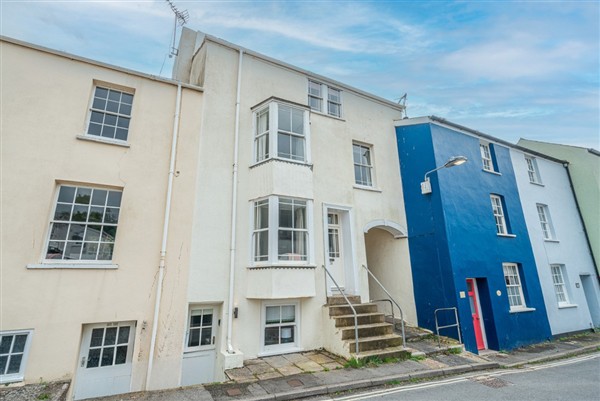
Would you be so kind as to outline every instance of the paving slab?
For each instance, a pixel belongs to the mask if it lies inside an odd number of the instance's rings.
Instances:
[[[307,358],[307,357],[299,353],[294,353],[290,354],[286,354],[281,356],[293,364],[295,364],[303,362],[307,362],[311,360]]]
[[[438,369],[442,369],[448,366],[446,364],[436,360],[429,358],[427,358],[423,360],[418,361],[428,369],[434,369],[432,370]]]
[[[343,368],[343,365],[341,363],[335,362],[330,362],[328,363],[323,363],[322,365],[325,371],[326,370],[332,370],[339,369]]]
[[[301,369],[306,372],[317,372],[324,371],[324,370],[323,366],[311,360],[307,360],[309,361],[295,363],[295,365]]]
[[[289,361],[282,356],[280,355],[276,355],[278,356],[274,356],[262,358],[262,360],[271,366],[277,369],[281,367],[288,366],[290,365],[290,361]]]
[[[270,372],[274,372],[275,370],[274,368],[267,363],[263,362],[259,364],[253,364],[246,366],[254,375],[258,375]]]
[[[284,366],[277,369],[283,376],[289,376],[298,374],[303,373],[303,370],[294,365],[286,365],[288,366]]]
[[[473,361],[458,354],[437,354],[439,355],[432,356],[431,359],[442,363],[446,365],[451,367],[458,366],[469,365],[473,363]]]
[[[300,374],[292,376],[262,381],[260,383],[261,387],[268,393],[273,394],[280,392],[296,391],[301,388],[309,388],[323,385],[324,383],[312,374]]]
[[[363,370],[369,373],[370,377],[380,377],[394,375],[407,374],[411,372],[414,372],[427,369],[427,367],[420,363],[415,361],[410,360],[406,360],[398,363],[383,364],[376,367],[366,368]]]
[[[225,372],[229,379],[239,382],[250,381],[255,380],[255,377],[248,367],[244,367],[240,368],[237,368],[228,370]]]
[[[346,369],[342,369],[326,372],[321,372],[313,373],[312,375],[319,379],[325,384],[330,385],[342,383],[354,382],[365,379],[369,378],[370,374],[363,369],[344,368]]]
[[[310,359],[310,360],[319,364],[323,364],[333,362],[335,360],[326,355],[321,353],[313,353],[315,354],[307,355],[305,354],[306,357]]]

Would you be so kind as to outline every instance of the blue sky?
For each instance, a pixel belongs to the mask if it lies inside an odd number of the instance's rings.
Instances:
[[[193,1],[173,0],[178,8],[189,12],[188,28],[202,31],[267,55],[332,78],[391,100],[408,93],[408,116],[413,117],[433,114],[512,142],[523,138],[600,148],[600,1],[592,1],[288,1]],[[173,29],[173,14],[165,1],[21,1],[1,0],[1,34],[3,35],[156,75],[169,76],[172,62],[167,56]]]

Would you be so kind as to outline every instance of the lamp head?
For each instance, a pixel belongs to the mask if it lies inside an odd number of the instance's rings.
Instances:
[[[447,168],[460,165],[463,164],[469,160],[464,156],[453,156],[445,163],[443,167]]]

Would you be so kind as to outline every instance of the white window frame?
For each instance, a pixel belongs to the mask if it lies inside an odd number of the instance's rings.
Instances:
[[[310,139],[310,130],[309,109],[304,106],[273,100],[256,108],[253,112],[253,163],[257,164],[268,160],[275,159],[302,164],[311,164]],[[279,128],[279,108],[286,107],[291,109],[291,113],[298,112],[302,113],[303,133],[293,132]],[[303,154],[303,158],[295,158],[290,152],[290,157],[280,156],[279,139],[279,134],[288,136],[302,140],[303,146],[302,150]],[[268,129],[263,132],[258,132],[259,128],[259,116],[264,113],[268,113]],[[266,137],[268,152],[264,150],[266,145],[261,142],[263,137]]]
[[[95,83],[89,105],[88,114],[85,133],[83,138],[119,144],[127,144],[129,140],[130,128],[132,117],[133,107],[133,103],[135,96],[134,90],[104,83]],[[98,90],[104,90],[108,91],[107,100],[110,95],[110,92],[119,93],[119,98],[118,105],[119,111],[113,111],[98,107],[95,101]],[[116,119],[114,126],[116,128],[113,136],[105,136],[92,134],[92,125],[99,125],[102,132],[104,126],[113,126],[112,124],[106,124],[106,115]],[[125,131],[125,139],[117,138],[117,130]],[[98,114],[103,114],[102,123],[93,121],[98,117]],[[123,94],[131,97],[131,103],[127,103],[128,100],[124,100]]]
[[[357,142],[353,142],[352,146],[354,181],[355,185],[360,187],[375,188],[375,175],[373,159],[373,146],[368,144]],[[368,163],[366,164],[362,162],[362,160],[357,161],[355,158],[355,150],[357,147],[360,151],[364,150],[368,150]],[[366,181],[362,180],[359,181],[358,177],[356,175],[356,170],[357,166],[361,171],[361,179],[362,177],[362,172],[365,171],[368,173],[368,178]]]
[[[510,311],[528,310],[525,301],[518,265],[514,263],[503,263],[503,271],[504,279],[507,291],[507,296],[509,303]]]
[[[555,241],[555,236],[554,229],[552,223],[548,206],[544,204],[536,204],[536,208],[539,220],[543,238],[548,241]]]
[[[296,300],[272,300],[262,302],[261,313],[261,328],[260,343],[261,355],[272,355],[286,353],[301,351],[300,343],[300,330],[301,314],[300,303]],[[294,338],[294,342],[265,345],[266,338],[265,334],[267,327],[278,327],[283,328],[283,326],[294,326],[293,330]],[[294,306],[294,322],[282,323],[275,323],[267,325],[266,320],[268,307],[282,307],[285,306]],[[282,336],[280,330],[280,342]]]
[[[13,383],[23,381],[28,358],[29,350],[32,342],[33,330],[28,330],[22,330],[0,331],[0,338],[4,339],[4,337],[12,336],[9,352],[0,354],[8,357],[5,366],[5,372],[8,368],[12,357],[17,355],[21,355],[21,360],[18,373],[4,374],[4,371],[0,372],[0,384]],[[23,350],[20,352],[12,352],[15,345],[15,337],[18,335],[25,335],[27,336]]]
[[[542,184],[542,183],[537,164],[536,158],[526,155],[524,157],[525,159],[530,183],[535,184]]]
[[[561,264],[551,264],[550,266],[553,284],[554,291],[559,308],[562,307],[573,306],[570,302],[570,298],[567,283],[566,279],[565,281],[566,271],[565,266]]]
[[[190,352],[215,348],[215,327],[217,324],[216,307],[209,305],[190,305],[188,309],[187,322],[184,347],[184,352]],[[202,319],[200,326],[195,327],[191,327],[192,312],[201,310],[201,316],[204,316],[204,310],[212,310],[212,324],[209,326],[204,326]],[[199,345],[195,346],[189,346],[190,336],[192,330],[199,330],[200,334]],[[209,327],[211,328],[210,340],[209,344],[201,345],[202,334],[202,330]]]
[[[269,196],[269,197],[257,199],[252,201],[250,214],[251,220],[251,242],[250,246],[251,252],[250,258],[251,266],[255,267],[268,266],[314,266],[314,253],[313,200],[284,196]],[[306,237],[305,247],[306,260],[302,260],[301,257],[289,259],[280,259],[279,250],[279,231],[291,231],[295,233],[305,233]],[[305,228],[287,227],[279,227],[279,218],[280,204],[282,200],[285,201],[289,200],[297,202],[305,202]],[[268,208],[268,228],[257,228],[256,211],[258,205],[264,205],[266,200]],[[262,254],[260,258],[256,255],[257,247],[256,241],[260,240],[259,234],[267,231],[268,251],[266,258]]]
[[[503,205],[502,198],[500,195],[491,194],[490,196],[493,214],[494,215],[496,230],[497,235],[504,236],[509,234],[508,228],[505,216],[505,213]]]
[[[308,105],[311,110],[323,114],[336,118],[342,118],[343,114],[343,91],[337,87],[332,86],[316,81],[312,79],[308,79]],[[318,107],[312,104],[311,99],[317,101]],[[337,113],[331,109],[333,105],[337,108]],[[321,86],[319,90],[317,90],[317,86]]]
[[[43,264],[74,265],[108,265],[113,261],[116,243],[116,234],[118,230],[122,207],[122,189],[93,186],[82,184],[61,183],[57,186],[43,255]],[[81,242],[80,259],[48,258],[51,243],[56,244],[64,242],[63,253],[67,247],[67,242]],[[83,259],[83,249],[86,244],[96,244],[98,248],[94,259]],[[54,227],[60,225],[67,225],[69,230],[64,240],[54,236]],[[81,240],[68,240],[73,226],[84,226],[84,230],[81,234]],[[84,191],[91,190],[89,204],[77,203],[77,196],[80,190]],[[107,259],[98,259],[102,244],[112,245],[111,256]],[[71,202],[61,199],[61,192],[62,188],[74,188],[75,192]],[[57,219],[59,206],[70,207],[70,218],[67,220]],[[86,221],[73,220],[75,213],[75,208],[86,209]],[[93,203],[96,191],[107,192],[104,201],[104,205]],[[102,221],[90,221],[90,215],[93,209],[102,209]],[[101,232],[95,241],[88,236],[89,227],[101,227]],[[105,229],[114,229],[113,241],[103,241]],[[106,221],[106,214],[109,209],[116,214],[116,222]],[[115,204],[114,199],[109,199],[110,192],[118,194],[118,205]],[[27,267],[39,267],[34,264]],[[105,234],[110,237],[110,231]]]
[[[494,173],[498,173],[494,164],[493,147],[490,143],[484,142],[480,142],[479,147],[480,147],[480,151],[482,162],[482,166],[483,170],[489,172]]]

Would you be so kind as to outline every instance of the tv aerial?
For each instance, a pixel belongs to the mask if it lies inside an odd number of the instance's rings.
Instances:
[[[405,120],[407,117],[408,119],[406,107],[407,97],[407,93],[405,93],[405,94],[398,99],[397,98],[397,103],[402,106],[403,106],[404,116]]]
[[[179,10],[175,5],[172,0],[164,0],[167,2],[174,14],[174,25],[172,42],[171,44],[169,58],[173,57],[178,55],[178,50],[175,46],[177,27],[178,25],[181,26],[185,25],[189,19],[189,14],[187,10]]]

